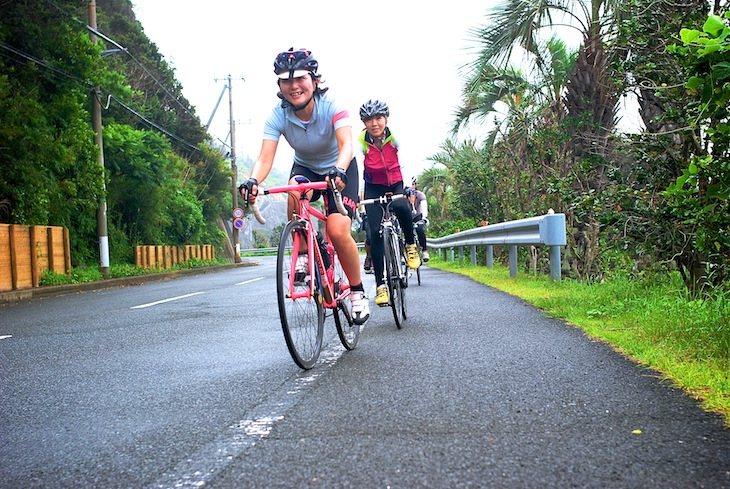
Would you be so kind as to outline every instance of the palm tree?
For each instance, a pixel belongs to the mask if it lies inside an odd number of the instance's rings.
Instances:
[[[534,202],[535,196],[546,186],[545,179],[564,176],[571,173],[564,163],[567,145],[555,142],[560,138],[544,138],[541,146],[535,146],[536,133],[554,132],[567,113],[563,100],[567,77],[577,54],[569,51],[562,40],[552,37],[539,52],[544,68],[529,80],[522,70],[511,66],[501,69],[491,64],[474,66],[464,88],[462,99],[464,103],[457,110],[452,130],[455,134],[471,120],[486,120],[490,115],[494,115],[494,124],[484,140],[485,157],[492,156],[494,195],[502,200],[502,210],[496,214],[507,219],[527,216],[547,207],[544,201]],[[546,139],[555,147],[545,147]]]
[[[543,47],[539,41],[541,32],[551,32],[560,27],[570,26],[580,32],[583,43],[573,69],[565,79],[566,70],[561,71],[566,89],[564,100],[568,117],[575,118],[576,134],[573,144],[578,157],[599,151],[601,156],[605,156],[607,146],[605,142],[615,127],[618,92],[611,80],[610,65],[604,50],[605,43],[613,37],[620,4],[619,0],[506,0],[489,13],[487,26],[474,32],[482,47],[476,66],[509,62],[516,47],[521,47],[533,68],[547,80],[549,74],[565,67],[551,63],[551,52]]]
[[[489,12],[486,26],[472,31],[482,48],[471,73],[477,73],[487,66],[503,67],[514,61],[517,47],[521,49],[527,62],[524,69],[534,81],[530,101],[535,105],[530,109],[522,108],[514,114],[512,125],[502,138],[515,144],[503,146],[501,156],[510,155],[522,171],[529,171],[533,162],[525,153],[531,130],[551,127],[554,132],[569,131],[570,137],[568,144],[555,137],[551,148],[542,148],[550,165],[543,163],[540,172],[544,193],[548,177],[558,177],[566,195],[573,195],[573,201],[565,203],[569,229],[573,229],[573,238],[568,247],[576,251],[573,263],[576,276],[594,275],[597,266],[595,245],[601,227],[590,209],[575,215],[568,213],[581,205],[590,205],[591,199],[582,199],[584,195],[599,193],[606,180],[603,176],[611,149],[610,142],[616,123],[616,110],[619,92],[612,80],[611,66],[604,47],[614,36],[620,13],[618,0],[505,0]],[[578,31],[583,39],[575,61],[562,44],[552,37],[548,43],[541,40],[567,26]],[[524,185],[524,181],[516,181],[515,188]],[[528,190],[536,197],[534,186]],[[546,160],[541,154],[537,159]]]

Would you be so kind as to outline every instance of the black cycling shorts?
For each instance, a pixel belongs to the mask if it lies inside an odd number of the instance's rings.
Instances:
[[[359,173],[355,157],[354,156],[346,172],[347,178],[347,184],[341,193],[343,203],[351,220],[354,218],[357,206],[358,199]],[[310,169],[301,165],[294,164],[290,173],[290,179],[295,176],[304,176],[313,182],[325,180],[327,175],[321,175],[314,172]],[[326,214],[338,213],[331,190],[327,189],[324,200]],[[315,202],[322,193],[317,191],[310,201]]]

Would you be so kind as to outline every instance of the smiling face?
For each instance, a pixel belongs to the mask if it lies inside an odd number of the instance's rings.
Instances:
[[[303,76],[283,79],[279,79],[279,87],[282,94],[286,100],[296,107],[306,104],[312,97],[316,86],[312,79],[311,73]]]
[[[383,115],[377,115],[373,117],[364,121],[363,121],[366,128],[368,132],[371,136],[375,138],[379,138],[383,136],[384,131],[387,124],[387,117]]]

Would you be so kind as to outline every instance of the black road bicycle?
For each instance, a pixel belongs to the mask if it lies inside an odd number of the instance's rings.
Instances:
[[[366,205],[379,204],[383,209],[383,216],[379,228],[379,236],[383,239],[386,282],[389,294],[389,303],[393,311],[394,319],[398,329],[402,328],[403,322],[407,319],[406,292],[408,285],[409,271],[405,249],[405,244],[397,218],[390,208],[393,201],[406,197],[402,194],[387,193],[386,195],[376,198],[363,200],[359,204]]]

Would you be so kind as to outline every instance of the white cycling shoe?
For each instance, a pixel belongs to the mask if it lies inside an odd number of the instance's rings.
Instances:
[[[352,314],[354,323],[360,325],[364,324],[368,320],[370,315],[369,298],[363,291],[353,291],[350,295],[350,299],[352,307]]]

